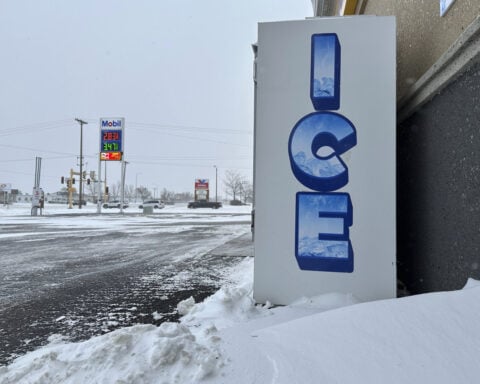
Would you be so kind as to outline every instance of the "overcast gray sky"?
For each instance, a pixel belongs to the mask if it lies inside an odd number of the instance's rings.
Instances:
[[[0,0],[0,183],[8,183],[24,192],[31,193],[34,181],[35,157],[42,157],[41,185],[46,192],[61,190],[60,178],[69,174],[70,168],[77,169],[80,146],[80,129],[75,117],[88,121],[83,130],[84,153],[87,171],[98,169],[99,119],[103,117],[125,117],[125,160],[128,161],[126,183],[151,188],[193,192],[194,178],[210,178],[213,187],[216,164],[219,172],[219,194],[223,193],[224,170],[236,170],[251,180],[253,164],[253,118],[252,43],[256,41],[258,22],[302,19],[313,15],[311,0],[122,0],[43,1],[39,0]],[[120,180],[120,162],[109,162],[107,166],[107,180],[109,184]]]

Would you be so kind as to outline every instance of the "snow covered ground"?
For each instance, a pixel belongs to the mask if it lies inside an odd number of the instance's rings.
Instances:
[[[303,299],[284,307],[272,307],[268,305],[255,305],[252,298],[253,258],[247,258],[230,271],[231,282],[201,303],[188,299],[179,303],[177,309],[183,316],[179,323],[164,323],[158,327],[151,325],[137,325],[122,329],[78,343],[65,343],[60,335],[52,336],[48,345],[18,358],[8,366],[0,367],[0,383],[239,383],[289,383],[477,383],[480,375],[480,281],[470,279],[463,290],[435,293],[360,304],[353,296],[334,293]]]
[[[184,213],[189,214],[197,214],[201,215],[212,214],[218,215],[227,214],[250,214],[251,210],[251,205],[237,206],[231,206],[227,204],[218,210],[214,210],[210,208],[191,209],[187,208],[187,203],[180,203],[172,205],[167,205],[162,209],[154,209],[152,216]],[[80,209],[76,205],[70,210],[66,204],[53,204],[47,202],[42,210],[42,215],[40,215],[40,210],[37,210],[38,214],[35,218],[46,217],[60,214],[65,215],[96,214],[97,210],[96,204],[88,203]],[[31,217],[31,203],[15,203],[10,205],[6,205],[0,204],[0,219],[8,217],[28,216]],[[141,202],[130,203],[129,207],[123,209],[124,213],[128,215],[135,214],[143,214],[143,210],[137,207]],[[120,215],[120,209],[116,208],[110,208],[108,209],[102,208],[101,212],[103,216]]]

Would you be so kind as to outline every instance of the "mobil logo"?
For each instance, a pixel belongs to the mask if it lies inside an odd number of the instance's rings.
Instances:
[[[120,119],[116,119],[112,120],[102,120],[101,123],[102,128],[109,128],[116,127],[121,128],[122,126],[122,120]]]

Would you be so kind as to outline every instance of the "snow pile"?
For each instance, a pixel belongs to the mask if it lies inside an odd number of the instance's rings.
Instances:
[[[207,377],[218,370],[221,364],[221,360],[217,350],[208,348],[196,342],[195,337],[185,325],[174,323],[164,323],[158,327],[151,325],[139,325],[119,330],[81,343],[59,344],[54,343],[18,359],[9,367],[0,368],[0,383],[149,383],[192,383]]]
[[[360,303],[351,295],[333,293],[312,298],[303,298],[288,306],[255,305],[252,298],[252,281],[253,259],[246,259],[237,267],[233,281],[200,304],[190,298],[178,304],[178,311],[184,315],[179,323],[165,323],[160,326],[142,325],[122,329],[79,343],[66,343],[62,340],[52,341],[49,345],[17,359],[9,366],[0,368],[0,383],[198,383],[247,384],[252,383],[299,384],[319,382],[324,383],[475,383],[480,375],[480,281],[470,279],[463,290],[428,294],[366,303]]]
[[[251,316],[260,315],[262,308],[256,306],[252,297],[252,279],[253,259],[247,258],[235,268],[232,283],[236,284],[240,281],[239,286],[224,287],[204,302],[197,305],[192,297],[181,302],[177,306],[178,313],[186,315],[181,323],[163,323],[158,327],[151,325],[139,325],[122,329],[78,343],[66,343],[58,334],[50,338],[50,344],[15,360],[12,364],[6,367],[0,367],[0,384],[25,383],[177,383],[195,383],[217,375],[225,360],[220,351],[220,339],[216,326],[226,326],[248,320]]]
[[[212,325],[219,329],[227,328],[239,323],[245,322],[251,319],[269,315],[270,313],[268,306],[256,306],[252,296],[251,285],[249,288],[245,287],[224,287],[203,302],[195,305],[191,298],[185,302],[181,302],[177,308],[180,314],[186,315],[181,319],[182,323],[191,327],[203,327]]]
[[[480,281],[470,278],[467,281],[466,286],[465,284],[464,289],[468,289],[478,287],[480,286]]]

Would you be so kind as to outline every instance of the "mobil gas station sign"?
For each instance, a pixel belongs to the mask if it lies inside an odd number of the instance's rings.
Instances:
[[[259,24],[256,66],[255,158],[255,257],[254,296],[257,301],[287,304],[301,297],[333,292],[352,293],[362,301],[394,297],[396,293],[395,130],[395,19],[391,17],[338,17]]]
[[[100,118],[100,161],[120,161],[123,159],[124,145],[124,136],[125,118]]]

